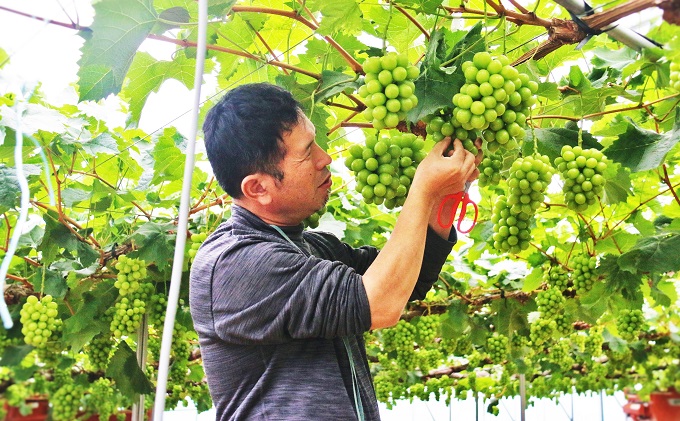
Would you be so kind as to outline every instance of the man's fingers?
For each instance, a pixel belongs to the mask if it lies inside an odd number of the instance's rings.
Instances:
[[[444,155],[445,150],[451,145],[451,138],[448,136],[442,140],[436,143],[433,147],[433,151],[435,151],[439,155]]]

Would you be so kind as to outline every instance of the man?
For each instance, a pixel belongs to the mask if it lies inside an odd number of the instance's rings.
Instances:
[[[269,84],[249,84],[230,91],[209,111],[203,127],[207,154],[218,182],[233,199],[232,214],[204,243],[193,261],[190,284],[190,308],[201,346],[203,361],[218,420],[379,420],[379,414],[363,343],[363,331],[395,325],[409,298],[423,298],[436,279],[457,237],[436,224],[437,207],[444,195],[463,190],[464,183],[477,177],[476,160],[456,139],[453,152],[445,153],[452,141],[441,141],[420,164],[390,239],[380,253],[373,247],[352,248],[328,233],[304,231],[301,221],[325,205],[331,187],[330,156],[315,143],[315,128],[288,91]]]

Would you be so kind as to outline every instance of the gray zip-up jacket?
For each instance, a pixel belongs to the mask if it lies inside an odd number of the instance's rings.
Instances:
[[[280,227],[294,245],[272,227],[244,208],[233,206],[231,218],[210,235],[198,252],[191,268],[190,285],[190,306],[195,328],[199,336],[203,362],[211,395],[217,412],[217,420],[357,420],[353,382],[346,343],[352,354],[361,404],[366,420],[380,420],[363,341],[363,334],[371,326],[370,309],[361,276],[379,253],[374,247],[353,248],[328,233],[303,230],[303,226]],[[411,299],[421,299],[434,283],[455,241],[455,230],[448,242],[428,229],[424,263]]]

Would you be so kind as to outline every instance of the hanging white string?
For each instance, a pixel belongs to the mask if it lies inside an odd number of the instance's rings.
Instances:
[[[10,330],[13,326],[13,322],[4,298],[5,282],[10,263],[14,255],[27,218],[29,205],[29,187],[23,169],[23,157],[22,153],[23,145],[23,135],[21,125],[21,118],[23,111],[23,102],[18,100],[15,103],[16,120],[15,135],[15,147],[14,154],[16,170],[16,176],[20,189],[21,194],[20,205],[20,212],[7,250],[0,267],[0,290],[3,294],[3,298],[0,302],[0,316],[2,320],[4,328]]]
[[[200,97],[206,51],[207,17],[208,7],[207,0],[198,0],[198,24],[197,47],[194,86],[194,96],[193,113],[186,152],[183,184],[178,221],[177,232],[168,301],[163,330],[161,346],[153,417],[154,421],[161,421],[164,413],[170,355],[174,323],[175,321],[182,275],[189,214],[190,196],[192,185],[192,176],[195,162],[195,146],[198,127],[198,119],[200,104]]]

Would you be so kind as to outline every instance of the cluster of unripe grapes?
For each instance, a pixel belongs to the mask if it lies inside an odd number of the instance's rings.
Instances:
[[[188,251],[189,263],[193,262],[194,259],[199,249],[202,244],[207,238],[208,234],[204,232],[195,233],[191,234],[190,239],[190,248]]]
[[[149,283],[144,283],[134,292],[126,296],[121,297],[114,305],[114,309],[113,318],[111,322],[110,329],[116,339],[126,335],[131,335],[135,333],[141,324],[144,315],[146,311],[146,303],[152,294],[154,289],[153,284]]]
[[[546,265],[544,269],[543,276],[544,281],[552,288],[555,288],[561,291],[567,290],[569,282],[569,274],[562,266],[558,265]]]
[[[478,167],[479,173],[478,183],[480,187],[485,187],[491,185],[497,185],[501,179],[501,172],[503,165],[503,159],[502,155],[495,153],[489,153],[484,156]]]
[[[121,296],[125,296],[138,290],[140,286],[140,281],[144,280],[147,277],[146,262],[140,259],[130,258],[125,255],[120,255],[114,267],[118,271],[116,280],[113,285],[118,289]]]
[[[533,216],[544,199],[544,193],[552,177],[553,169],[550,165],[548,156],[538,154],[534,156],[526,156],[513,162],[507,183],[509,191],[507,196],[500,196],[495,204],[492,219],[494,232],[493,237],[493,246],[496,250],[504,252],[518,253],[529,248],[530,230],[529,225]]]
[[[501,334],[495,333],[487,339],[486,350],[489,357],[494,363],[500,363],[506,360],[508,356],[509,350],[508,352],[509,341],[508,337]]]
[[[399,366],[406,369],[411,369],[415,367],[417,363],[417,357],[414,350],[414,343],[416,340],[416,335],[417,331],[416,326],[404,320],[400,320],[395,326],[382,331],[383,344],[386,352],[396,351],[397,356],[396,361]]]
[[[619,336],[627,341],[633,341],[637,339],[640,332],[645,329],[645,325],[642,310],[638,309],[629,310],[628,308],[620,311],[616,320],[616,324]]]
[[[464,148],[474,155],[478,154],[478,150],[473,141],[477,138],[477,132],[473,130],[468,131],[462,128],[461,124],[452,116],[450,111],[442,110],[435,114],[431,114],[424,117],[423,120],[426,124],[426,133],[431,136],[434,141],[438,142],[449,136],[453,138],[458,139],[462,142]]]
[[[555,288],[549,288],[538,293],[536,299],[538,310],[541,314],[542,317],[553,319],[560,314],[566,300],[559,289]]]
[[[321,216],[327,212],[327,208],[328,207],[324,206],[323,207],[312,214],[308,217],[303,220],[303,223],[305,227],[311,228],[313,229],[318,227],[319,225],[319,221]]]
[[[437,315],[428,315],[426,316],[422,316],[418,321],[417,325],[419,344],[423,345],[433,343],[437,335],[439,328],[440,323]]]
[[[561,150],[561,156],[555,159],[555,165],[562,175],[565,181],[563,188],[566,203],[569,209],[582,212],[595,202],[596,198],[601,194],[604,187],[605,181],[603,174],[607,167],[607,163],[604,155],[596,149],[583,149],[579,146],[572,147],[569,145],[564,145]]]
[[[103,333],[94,337],[83,349],[88,357],[92,370],[97,371],[105,371],[108,365],[111,354],[113,348],[114,342],[109,332],[103,332]]]
[[[461,66],[466,82],[452,98],[454,107],[453,118],[462,129],[469,131],[481,131],[489,150],[493,152],[499,148],[514,149],[518,147],[518,141],[524,138],[527,118],[533,105],[537,102],[535,95],[538,90],[538,83],[531,80],[527,74],[521,73],[510,65],[510,61],[505,55],[492,56],[487,52],[477,52],[470,61],[463,62]]]
[[[72,382],[68,382],[57,389],[55,393],[51,397],[50,401],[52,404],[52,419],[55,421],[70,421],[75,420],[81,405],[80,399],[83,395],[83,390],[74,383]]]
[[[677,91],[680,91],[680,59],[675,58],[677,60],[671,61],[670,66],[670,86]]]
[[[20,321],[22,325],[22,333],[26,344],[31,345],[37,348],[44,348],[50,340],[57,340],[53,336],[60,330],[62,322],[58,317],[57,303],[53,301],[52,295],[45,295],[39,300],[35,295],[30,295],[20,310]]]
[[[577,294],[582,294],[588,292],[593,286],[596,277],[595,270],[597,266],[597,259],[595,256],[583,255],[578,255],[573,257],[572,265],[574,269],[572,275],[573,286]]]
[[[556,331],[557,326],[554,320],[541,317],[535,320],[530,326],[530,340],[534,348],[543,348],[551,341]]]
[[[381,57],[373,56],[365,60],[362,67],[365,74],[364,83],[358,90],[359,95],[363,98],[367,108],[363,111],[363,115],[366,120],[371,122],[374,128],[379,129],[396,127],[399,122],[406,120],[406,113],[418,104],[418,99],[415,94],[415,85],[413,81],[420,73],[418,68],[410,64],[406,55],[389,52]]]
[[[418,165],[427,155],[423,149],[425,143],[423,139],[411,133],[400,133],[391,137],[383,136],[379,137],[373,136],[367,137],[365,146],[354,144],[349,149],[350,154],[345,161],[345,165],[355,173],[356,185],[356,191],[360,193],[366,203],[382,204],[389,209],[403,205]]]

